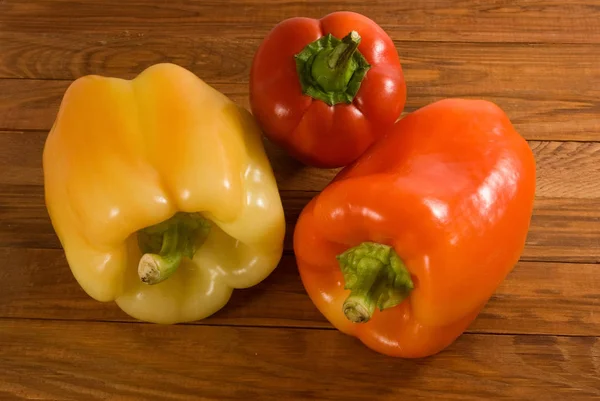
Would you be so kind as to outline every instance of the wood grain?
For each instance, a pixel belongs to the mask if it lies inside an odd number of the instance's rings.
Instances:
[[[520,262],[497,290],[485,308],[467,331],[471,333],[496,333],[600,336],[600,314],[595,313],[600,307],[600,295],[596,292],[600,285],[600,268],[596,265],[535,262]],[[0,281],[4,283],[0,298],[0,317],[23,318],[109,321],[134,321],[111,302],[100,303],[87,296],[79,286],[70,272],[62,251],[53,249],[0,248],[0,259],[6,261],[7,266],[16,267],[0,271]],[[293,327],[332,328],[311,302],[302,285],[293,255],[284,255],[280,264],[270,276],[257,286],[250,289],[236,290],[227,306],[209,318],[193,323],[204,325],[237,325],[275,327]]]
[[[303,330],[284,328],[263,329],[238,327],[172,326],[80,322],[3,320],[0,326],[0,393],[18,399],[34,397],[38,399],[72,398],[89,400],[104,399],[132,400],[185,399],[192,396],[202,399],[317,399],[321,400],[368,399],[388,400],[400,398],[462,400],[500,399],[523,400],[590,400],[600,397],[600,341],[594,337],[567,337],[464,335],[445,351],[429,359],[417,361],[386,358],[372,352],[351,337],[329,330]]]
[[[536,160],[536,196],[547,198],[578,198],[595,199],[600,198],[600,143],[591,142],[528,141]],[[0,185],[43,185],[43,175],[41,158],[48,131],[0,131]],[[283,191],[320,191],[329,183],[340,169],[321,169],[304,166],[290,157],[280,148],[265,139],[264,145],[274,171],[279,189]]]
[[[117,0],[38,0],[34,2],[0,1],[0,31],[23,33],[62,33],[87,34],[105,30],[109,27],[115,32],[119,31],[131,34],[159,32],[169,36],[187,32],[202,38],[209,36],[233,36],[264,35],[276,24],[286,18],[300,16],[319,18],[332,11],[347,10],[363,13],[376,21],[396,40],[492,42],[508,42],[529,43],[534,42],[567,43],[600,43],[600,33],[597,22],[600,17],[600,10],[595,0],[572,0],[567,2],[556,0],[517,0],[508,2],[501,0],[421,0],[417,2],[400,2],[393,0],[381,0],[374,4],[360,0],[308,1],[254,0],[230,0],[225,7],[221,1],[185,1],[157,2],[150,0],[134,0],[125,2]]]
[[[565,261],[577,262],[600,263],[600,205],[600,199],[536,199],[534,212],[522,258],[528,260]]]
[[[565,261],[594,263],[600,261],[600,232],[597,228],[600,221],[600,143],[554,142],[529,141],[537,163],[537,197],[531,226],[522,260]],[[47,248],[59,248],[60,244],[51,226],[44,203],[41,161],[45,132],[0,132],[0,221],[0,246]],[[325,170],[303,167],[267,141],[266,148],[274,169],[280,190],[288,224],[286,242],[286,249],[291,251],[291,241],[295,222],[300,212],[309,200],[331,180],[337,170]]]
[[[195,399],[284,399],[547,400],[600,400],[600,98],[600,27],[600,3],[596,0],[495,0],[345,1],[233,0],[229,1],[77,0],[0,1],[0,265],[0,399],[172,400]],[[505,110],[519,132],[528,140],[537,161],[537,199],[523,257],[467,331],[457,342],[435,357],[417,361],[386,358],[367,349],[359,341],[334,330],[313,305],[301,284],[291,246],[294,224],[303,206],[329,182],[337,171],[303,167],[265,139],[286,212],[287,232],[284,257],[276,270],[257,287],[236,291],[225,308],[203,321],[171,326],[144,324],[129,318],[113,302],[98,303],[85,294],[72,276],[45,210],[41,161],[44,142],[67,86],[81,75],[94,74],[132,78],[153,63],[174,62],[191,70],[237,103],[248,108],[248,76],[252,57],[262,38],[281,20],[295,16],[318,17],[342,9],[360,12],[374,19],[391,35],[401,58],[408,85],[407,113],[446,97],[484,98],[495,102]]]
[[[600,143],[549,142],[539,142],[529,141],[536,161],[536,194],[540,197],[549,197],[582,198],[596,199],[600,198]]]
[[[247,82],[252,58],[261,38],[225,38],[218,36],[198,37],[192,32],[186,35],[166,36],[159,32],[140,34],[109,31],[82,36],[77,34],[40,35],[35,33],[0,32],[0,41],[3,50],[0,54],[0,78],[24,78],[69,80],[90,74],[100,74],[125,78],[131,78],[144,69],[156,63],[165,62],[173,62],[191,70],[208,82]]]
[[[585,263],[600,263],[600,234],[598,227],[600,220],[600,199],[553,199],[538,198],[535,203],[534,212],[522,259],[530,261],[563,261]],[[60,248],[60,244],[52,228],[44,203],[43,190],[42,186],[10,185],[0,187],[0,247]],[[317,192],[305,191],[282,191],[282,201],[285,209],[287,225],[285,244],[286,251],[291,251],[294,225],[301,210]]]
[[[408,99],[405,111],[409,112],[446,97],[483,98],[495,102],[506,111],[520,133],[528,139],[545,140],[600,141],[600,87],[588,83],[600,81],[600,66],[595,60],[596,52],[592,46],[560,46],[542,45],[534,46],[457,44],[435,43],[425,44],[412,42],[397,44],[398,50],[402,58],[408,86]],[[103,50],[101,45],[86,47],[74,53],[44,51],[48,56],[39,55],[19,45],[12,51],[0,52],[0,71],[7,75],[60,78],[72,79],[91,73],[131,78],[153,63],[164,61],[177,62],[192,71],[239,104],[248,108],[248,76],[253,49],[244,48],[240,41],[210,41],[198,47],[206,49],[206,53],[194,53],[194,40],[189,40],[189,45],[166,56],[168,41],[150,48],[129,43],[122,44],[122,50]],[[48,130],[52,125],[64,92],[71,81],[24,79],[0,79],[0,129],[27,130]],[[241,56],[233,62],[230,51],[240,48]],[[64,63],[65,59],[82,60],[79,64],[75,62]],[[19,66],[17,72],[9,68],[15,65]],[[63,62],[46,62],[47,58]],[[203,57],[198,54],[211,54]]]
[[[0,32],[1,51],[0,56],[0,78],[17,78],[71,80],[87,74],[101,74],[130,79],[147,67],[159,62],[174,62],[190,70],[209,83],[230,83],[247,82],[253,57],[263,37],[242,35],[200,37],[193,31],[170,36],[157,32],[138,34],[115,32],[110,28],[84,35],[63,33],[44,35],[36,33]],[[436,90],[443,90],[448,84],[463,85],[462,91],[487,86],[487,91],[507,92],[517,90],[531,92],[554,90],[576,97],[584,97],[596,88],[586,84],[584,77],[590,82],[600,76],[595,54],[597,44],[544,44],[490,43],[423,42],[394,40],[409,85],[433,85]],[[540,81],[551,81],[559,88],[551,88],[539,85]]]

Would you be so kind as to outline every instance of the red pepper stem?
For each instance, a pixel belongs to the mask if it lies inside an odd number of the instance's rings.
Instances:
[[[323,51],[317,54],[312,64],[311,69],[313,79],[327,92],[341,91],[345,90],[356,67],[352,62],[352,57],[359,45],[361,39],[357,31],[353,31],[342,39],[341,43],[337,44],[333,49]]]
[[[179,267],[184,257],[193,258],[197,249],[209,234],[210,223],[198,214],[177,213],[168,220],[138,232],[138,244],[143,254],[138,265],[138,274],[142,282],[151,285],[157,284],[169,278]]]
[[[329,105],[334,105],[342,102],[351,103],[358,91],[362,81],[370,67],[366,60],[358,50],[361,38],[357,31],[352,31],[341,40],[328,34],[309,44],[299,53],[295,55],[296,67],[303,94],[310,96],[315,99],[323,101]]]
[[[343,305],[343,312],[348,319],[355,323],[365,323],[371,319],[376,308],[383,310],[400,304],[407,298],[414,287],[410,274],[392,247],[387,245],[370,242],[365,242],[357,246],[349,249],[337,257],[345,282],[345,288],[351,291]]]
[[[352,31],[349,35],[343,38],[341,43],[334,47],[333,51],[329,54],[327,62],[329,69],[337,70],[339,73],[349,68],[349,63],[353,54],[357,49],[360,43],[360,37],[356,31]]]

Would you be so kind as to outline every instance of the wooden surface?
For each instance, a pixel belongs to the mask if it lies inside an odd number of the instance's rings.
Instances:
[[[0,1],[0,399],[89,400],[273,399],[574,400],[600,399],[600,29],[600,0],[552,1],[519,0],[315,1],[235,0],[231,1],[75,0]],[[272,26],[291,16],[319,17],[339,9],[355,10],[375,19],[396,42],[408,83],[407,113],[440,98],[461,96],[489,99],[500,105],[529,143],[537,159],[537,195],[532,225],[521,260],[465,334],[441,354],[422,360],[396,360],[372,352],[353,339],[334,330],[311,303],[300,282],[291,250],[291,234],[300,209],[331,179],[336,172],[302,167],[271,145],[266,145],[281,189],[288,227],[285,255],[276,271],[257,287],[235,292],[230,304],[210,318],[192,324],[164,326],[135,322],[111,303],[96,303],[83,292],[71,275],[44,206],[41,152],[64,90],[74,78],[92,73],[130,78],[151,64],[169,60],[189,69],[240,104],[248,108],[248,75],[253,52]]]

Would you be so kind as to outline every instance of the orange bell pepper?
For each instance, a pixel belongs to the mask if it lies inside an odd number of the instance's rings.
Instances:
[[[318,309],[340,331],[356,337],[373,350],[392,356],[414,358],[432,355],[444,349],[463,333],[517,262],[524,247],[532,213],[535,190],[535,160],[527,143],[516,131],[503,111],[492,103],[481,100],[447,99],[426,106],[401,119],[390,131],[355,162],[342,170],[329,185],[304,208],[297,223],[294,234],[294,248],[303,285]]]

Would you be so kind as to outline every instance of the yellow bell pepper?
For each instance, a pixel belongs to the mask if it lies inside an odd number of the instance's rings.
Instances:
[[[278,264],[282,254],[285,228],[283,208],[271,166],[263,148],[262,135],[252,115],[186,69],[173,64],[156,64],[130,80],[92,75],[75,80],[65,93],[54,124],[45,143],[43,162],[46,207],[74,277],[89,296],[99,301],[115,301],[124,312],[139,320],[165,324],[199,320],[212,314],[226,305],[234,289],[251,287],[266,278]]]

